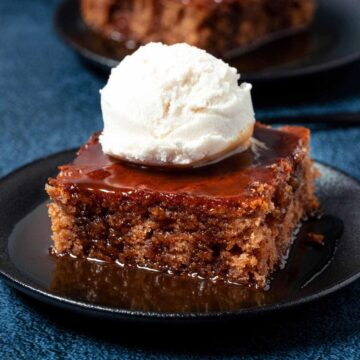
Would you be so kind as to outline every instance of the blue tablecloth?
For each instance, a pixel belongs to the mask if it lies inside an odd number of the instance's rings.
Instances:
[[[149,327],[142,325],[114,324],[77,317],[72,314],[53,309],[19,294],[0,280],[0,359],[67,359],[114,358],[134,359],[149,358],[172,359],[227,358],[250,359],[360,359],[360,282],[330,297],[277,318],[269,318],[259,322],[237,322],[231,330],[213,325],[195,331],[188,327],[175,328],[171,326]],[[57,0],[0,0],[0,127],[1,131],[0,152],[0,175],[5,175],[14,169],[39,157],[78,145],[84,142],[91,132],[102,127],[98,91],[106,82],[102,76],[91,71],[58,39],[53,30],[52,17]],[[255,85],[254,100],[258,118],[267,116],[319,114],[360,110],[360,62],[338,70],[297,80]],[[310,125],[313,130],[313,156],[337,167],[360,179],[360,127]]]

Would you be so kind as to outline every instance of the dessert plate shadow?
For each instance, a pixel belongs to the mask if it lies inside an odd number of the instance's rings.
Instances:
[[[145,270],[66,257],[56,258],[49,254],[50,240],[50,222],[47,216],[46,202],[48,198],[43,188],[48,177],[55,175],[57,166],[70,161],[75,155],[75,151],[71,150],[53,155],[29,164],[0,180],[0,274],[7,283],[22,292],[41,301],[80,313],[116,320],[159,322],[195,322],[229,320],[261,315],[295,307],[323,297],[340,289],[360,277],[360,248],[359,244],[360,226],[360,183],[353,178],[329,166],[315,162],[323,176],[317,181],[317,192],[325,212],[323,217],[311,219],[305,222],[298,233],[285,268],[274,275],[270,289],[266,291],[251,289],[237,285],[220,283],[188,277],[181,277]],[[310,232],[323,234],[325,238],[324,245],[309,242],[307,236]]]
[[[239,70],[244,80],[253,81],[274,80],[311,74],[335,68],[351,62],[360,58],[360,3],[356,0],[318,0],[318,7],[313,24],[305,30],[295,33],[287,31],[275,34],[262,41],[237,51],[236,49],[223,57],[228,62]],[[55,16],[55,26],[58,32],[65,42],[89,63],[99,69],[109,72],[110,68],[116,66],[122,58],[134,51],[134,44],[130,41],[120,42],[103,37],[87,27],[82,20],[79,8],[80,0],[64,0],[57,9]]]

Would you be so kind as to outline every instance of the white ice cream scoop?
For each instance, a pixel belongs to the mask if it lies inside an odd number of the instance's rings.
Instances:
[[[250,91],[252,85],[245,83],[238,85],[240,76],[234,68],[204,51],[186,44],[178,44],[170,46],[159,43],[150,43],[128,56],[112,71],[107,84],[101,91],[101,101],[104,124],[104,130],[99,138],[104,152],[112,156],[133,162],[151,166],[194,166],[216,161],[237,150],[242,151],[249,147],[255,121]]]

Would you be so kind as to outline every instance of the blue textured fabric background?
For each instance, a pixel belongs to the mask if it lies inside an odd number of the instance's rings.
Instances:
[[[239,322],[231,329],[210,325],[206,328],[177,327],[166,325],[157,327],[142,325],[114,324],[78,317],[73,314],[53,309],[19,294],[0,280],[0,359],[137,359],[148,358],[171,359],[208,359],[212,358],[241,359],[360,359],[360,282],[330,297],[277,318],[269,318],[256,322]],[[4,175],[16,168],[37,158],[82,144],[92,131],[101,128],[101,120],[98,90],[104,85],[105,79],[91,71],[58,39],[53,30],[52,17],[57,0],[0,0],[0,127],[1,131],[0,152],[0,175]],[[360,111],[360,62],[332,72],[287,82],[255,85],[254,99],[258,120],[265,116],[275,118],[280,115],[300,115]],[[360,127],[352,127],[309,124],[313,131],[313,156],[337,167],[360,179]]]

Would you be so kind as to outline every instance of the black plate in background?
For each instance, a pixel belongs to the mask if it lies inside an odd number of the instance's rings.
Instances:
[[[82,313],[115,320],[172,321],[195,321],[233,319],[259,315],[293,307],[318,299],[351,283],[360,276],[360,247],[359,243],[360,225],[360,184],[350,177],[328,166],[316,163],[323,175],[317,185],[317,193],[326,211],[324,220],[307,223],[305,231],[321,228],[325,231],[327,241],[324,247],[318,247],[297,241],[286,268],[274,276],[272,287],[276,288],[279,281],[285,284],[277,293],[251,292],[236,285],[222,285],[196,279],[182,281],[180,288],[175,277],[147,271],[136,270],[135,275],[117,268],[114,273],[114,266],[68,259],[55,259],[48,254],[50,229],[44,202],[47,197],[44,191],[44,185],[48,177],[54,175],[57,166],[70,161],[74,156],[74,151],[68,151],[37,161],[18,170],[0,181],[0,273],[10,285],[31,296],[48,303]],[[240,304],[237,299],[243,295],[246,301]],[[124,291],[115,288],[120,283]],[[335,245],[336,239],[341,233],[341,237]],[[207,304],[208,293],[212,296]],[[186,306],[181,308],[184,298]],[[141,283],[133,283],[133,278]]]
[[[360,58],[360,0],[318,0],[318,7],[315,20],[309,29],[298,34],[286,37],[280,40],[273,41],[238,56],[229,56],[224,58],[232,65],[238,68],[244,80],[252,81],[271,80],[312,74],[341,66]],[[55,18],[55,24],[58,32],[65,41],[69,45],[82,57],[96,67],[106,71],[117,65],[122,58],[133,51],[128,48],[125,43],[120,43],[114,40],[107,39],[89,29],[82,20],[79,11],[79,0],[64,0],[57,10]]]

